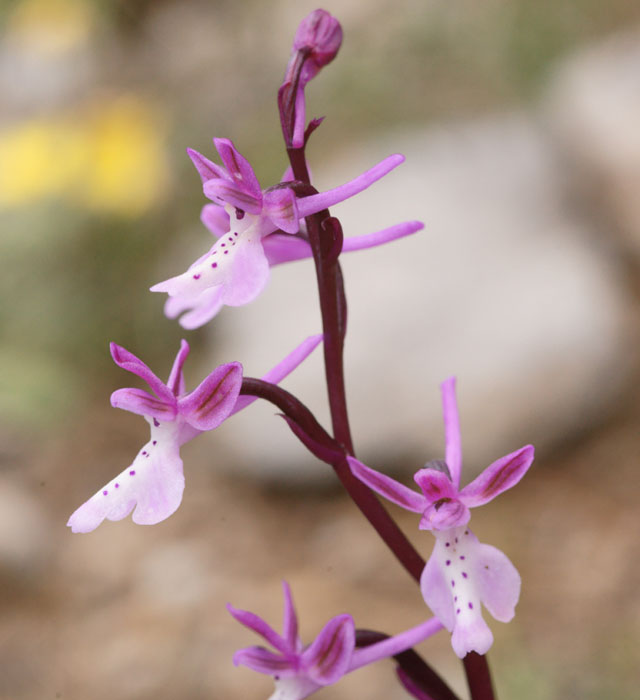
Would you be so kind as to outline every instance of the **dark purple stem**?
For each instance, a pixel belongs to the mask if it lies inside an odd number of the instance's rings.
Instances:
[[[458,696],[454,693],[444,681],[417,652],[411,649],[393,656],[400,669],[422,690],[434,700],[459,700]],[[387,634],[371,630],[356,629],[356,647],[363,647],[368,646],[389,638]]]
[[[463,658],[463,663],[472,700],[494,700],[495,696],[490,672],[486,656],[478,654],[475,652],[470,652]]]

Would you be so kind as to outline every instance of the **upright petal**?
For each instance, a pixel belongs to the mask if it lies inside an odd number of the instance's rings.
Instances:
[[[290,234],[298,233],[300,227],[299,222],[299,215],[296,203],[296,197],[293,191],[288,187],[275,187],[264,192],[263,199],[263,207],[262,211],[263,215],[267,217],[280,229]]]
[[[168,380],[167,385],[174,395],[178,396],[184,393],[184,386],[183,365],[190,351],[190,347],[186,340],[182,339],[181,342],[180,348],[177,354]]]
[[[254,215],[260,214],[262,208],[261,203],[261,199],[237,185],[227,180],[218,179],[214,179],[206,182],[203,187],[205,196],[215,201],[230,204],[235,207]]]
[[[203,183],[203,184],[209,180],[215,178],[227,178],[227,173],[222,168],[205,157],[197,151],[187,147],[187,154],[192,161]]]
[[[505,554],[493,546],[479,543],[474,564],[474,576],[481,601],[494,618],[501,622],[508,622],[515,616],[515,607],[519,599],[521,580],[519,573]]]
[[[148,384],[158,397],[172,403],[174,399],[173,395],[166,385],[151,371],[149,367],[136,356],[123,347],[111,342],[110,349],[113,360],[119,367],[136,375],[143,379]]]
[[[332,206],[349,198],[362,191],[391,171],[405,160],[403,155],[395,154],[388,157],[350,182],[325,192],[298,199],[298,208],[301,219],[305,217]]]
[[[389,477],[368,467],[353,457],[348,457],[349,464],[354,475],[373,490],[392,502],[408,510],[415,512],[422,512],[430,504],[422,494],[419,494]]]
[[[284,608],[283,615],[283,636],[290,650],[298,651],[299,640],[298,637],[298,622],[290,588],[287,582],[283,581]]]
[[[326,625],[314,641],[302,654],[302,664],[309,678],[320,685],[328,685],[336,682],[346,673],[355,644],[355,627],[353,619],[350,615],[345,614],[332,619]]]
[[[424,468],[415,473],[414,479],[424,494],[427,500],[431,503],[444,498],[453,499],[457,498],[457,490],[453,485],[451,481],[445,473],[433,468]]]
[[[474,480],[462,489],[459,496],[460,500],[470,507],[480,506],[490,501],[504,491],[516,485],[528,470],[534,460],[534,449],[532,445],[528,445],[497,460],[488,467]]]
[[[123,519],[135,508],[132,520],[139,524],[155,524],[169,517],[180,505],[184,488],[183,465],[179,455],[176,426],[172,423],[152,424],[151,439],[138,454],[132,464],[114,479],[107,484],[72,514],[67,524],[75,532],[85,533],[94,530],[104,519],[115,520]]]
[[[257,199],[261,198],[261,189],[252,167],[249,163],[239,152],[235,147],[231,140],[222,138],[215,138],[214,143],[223,162],[230,176],[237,185]]]
[[[450,472],[453,483],[458,489],[460,482],[462,459],[461,440],[459,416],[455,391],[455,387],[456,381],[455,377],[450,377],[441,384],[441,388],[445,436],[445,459]]]
[[[211,430],[219,426],[230,414],[237,400],[242,382],[242,365],[236,362],[219,366],[194,390],[178,400],[178,410],[188,423],[199,430]]]
[[[235,608],[231,605],[227,603],[227,610],[237,621],[263,638],[276,649],[285,654],[291,651],[289,646],[285,640],[267,623],[257,615],[251,612]]]

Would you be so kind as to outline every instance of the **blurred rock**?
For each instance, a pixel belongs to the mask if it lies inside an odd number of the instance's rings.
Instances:
[[[423,218],[427,230],[386,248],[343,257],[349,309],[346,373],[354,440],[360,456],[378,468],[415,470],[444,451],[438,383],[456,373],[468,478],[492,460],[530,441],[544,449],[601,420],[622,386],[630,363],[624,336],[626,299],[617,268],[583,220],[564,205],[564,177],[540,128],[525,116],[514,114],[475,122],[394,135],[344,154],[335,165],[320,172],[318,161],[311,156],[320,189],[346,181],[394,150],[407,154],[407,162],[395,173],[351,201],[335,208],[347,236],[372,231],[404,219]],[[253,305],[221,313],[215,340],[225,339],[220,359],[240,358],[248,375],[259,376],[305,336],[320,330],[311,263],[305,262],[276,269],[269,290]],[[328,472],[310,461],[272,408],[262,405],[245,412],[216,432],[216,440],[233,439],[247,471],[263,478],[308,479]],[[320,351],[285,383],[327,423]]]
[[[558,70],[549,90],[547,108],[551,126],[561,148],[569,161],[571,180],[591,204],[599,207],[604,218],[622,236],[626,246],[640,257],[640,128],[640,27],[635,31],[617,36],[573,56]]]

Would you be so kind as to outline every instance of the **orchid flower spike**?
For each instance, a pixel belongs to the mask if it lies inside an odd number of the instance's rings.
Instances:
[[[224,305],[240,306],[251,302],[262,292],[268,282],[270,265],[311,256],[311,250],[307,242],[294,234],[299,232],[301,219],[338,203],[362,191],[403,162],[404,157],[398,154],[390,156],[352,181],[326,192],[298,199],[291,188],[282,185],[262,192],[252,167],[228,139],[213,139],[224,166],[219,166],[192,149],[188,152],[202,180],[205,194],[216,203],[203,207],[202,220],[217,239],[211,249],[192,264],[186,272],[150,287],[152,292],[166,292],[169,296],[165,306],[165,314],[170,318],[181,316],[180,323],[184,328],[193,329],[201,326],[213,318]],[[344,249],[356,250],[377,245],[414,232],[423,227],[420,222],[410,222],[356,239]]]
[[[185,394],[183,366],[189,352],[189,344],[183,339],[167,383],[163,383],[140,359],[119,345],[111,343],[111,354],[116,364],[146,381],[154,394],[133,387],[116,390],[111,397],[111,405],[143,416],[150,426],[150,439],[139,452],[130,466],[108,483],[72,514],[67,524],[75,532],[85,533],[94,530],[105,518],[114,521],[123,519],[133,511],[132,520],[139,524],[156,524],[173,514],[180,505],[184,488],[183,462],[180,457],[180,447],[203,432],[215,429],[230,416],[252,403],[255,398],[250,396],[239,396],[242,380],[242,366],[236,362],[220,365],[191,392]],[[307,339],[262,378],[266,381],[278,383],[300,364],[323,339],[318,334]]]
[[[418,528],[432,531],[437,542],[421,576],[421,590],[426,603],[452,635],[452,647],[461,659],[471,650],[483,655],[491,647],[493,636],[481,615],[481,602],[496,620],[506,623],[513,618],[520,591],[521,578],[508,558],[498,549],[480,542],[467,526],[470,516],[469,508],[486,504],[502,492],[516,485],[532,465],[535,450],[530,444],[495,461],[474,480],[460,490],[462,458],[459,421],[455,392],[455,378],[449,378],[441,385],[445,431],[445,461],[432,461],[414,475],[422,494],[415,491],[349,457],[349,462],[354,475],[382,496],[406,509],[422,514]]]
[[[355,644],[355,625],[352,617],[346,613],[330,620],[311,644],[305,647],[298,636],[298,622],[289,585],[283,581],[284,604],[283,635],[277,633],[263,620],[253,613],[226,606],[236,620],[258,634],[277,651],[271,651],[261,646],[248,647],[235,652],[233,659],[235,665],[243,664],[255,671],[273,676],[276,688],[269,700],[302,700],[321,688],[336,682],[348,671]]]

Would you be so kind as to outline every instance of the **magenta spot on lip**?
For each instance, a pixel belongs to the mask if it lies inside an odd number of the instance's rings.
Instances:
[[[447,559],[446,564],[448,567],[451,563],[451,561],[449,560],[448,561]]]
[[[200,278],[200,274],[194,274],[193,277],[194,280],[198,280]]]
[[[454,598],[454,602],[457,602],[458,598],[456,595]]]
[[[104,496],[108,495],[108,491],[106,490],[104,490],[103,493]]]
[[[459,609],[457,609],[456,612],[456,614],[460,614],[461,610]]]
[[[455,541],[455,543],[458,543],[458,539],[456,536]]]
[[[160,424],[158,420],[154,417],[153,422],[155,427],[159,427]]]
[[[473,609],[473,605],[472,602],[469,602],[468,605],[469,609]]]
[[[238,237],[237,236],[239,235],[238,232],[234,232],[234,236]]]
[[[221,243],[221,247],[225,247],[227,245],[225,243]]]
[[[463,555],[462,554],[459,558],[461,559],[459,560],[465,560],[465,556]]]
[[[149,458],[150,456],[149,452],[148,454],[147,452],[145,455],[146,458]]]
[[[230,236],[228,239],[228,241],[232,242],[233,241],[233,237]]]
[[[211,265],[212,268],[216,268],[217,267],[217,263],[215,262],[214,261]]]
[[[147,451],[145,450],[143,450],[142,453],[142,455],[147,455]]]
[[[157,444],[157,440],[153,440],[152,444],[155,446]]]
[[[466,572],[462,572],[462,576],[465,578],[469,577],[468,576]]]
[[[464,534],[467,535],[469,534],[469,531],[467,530],[465,530]]]
[[[450,545],[449,541],[448,543],[447,541],[445,544],[446,547],[449,547]]]
[[[136,474],[135,470],[130,470],[129,474],[132,476]]]
[[[451,580],[451,586],[454,587],[455,585],[455,580]]]
[[[228,254],[228,252],[230,251],[226,250],[225,249],[224,254]]]

